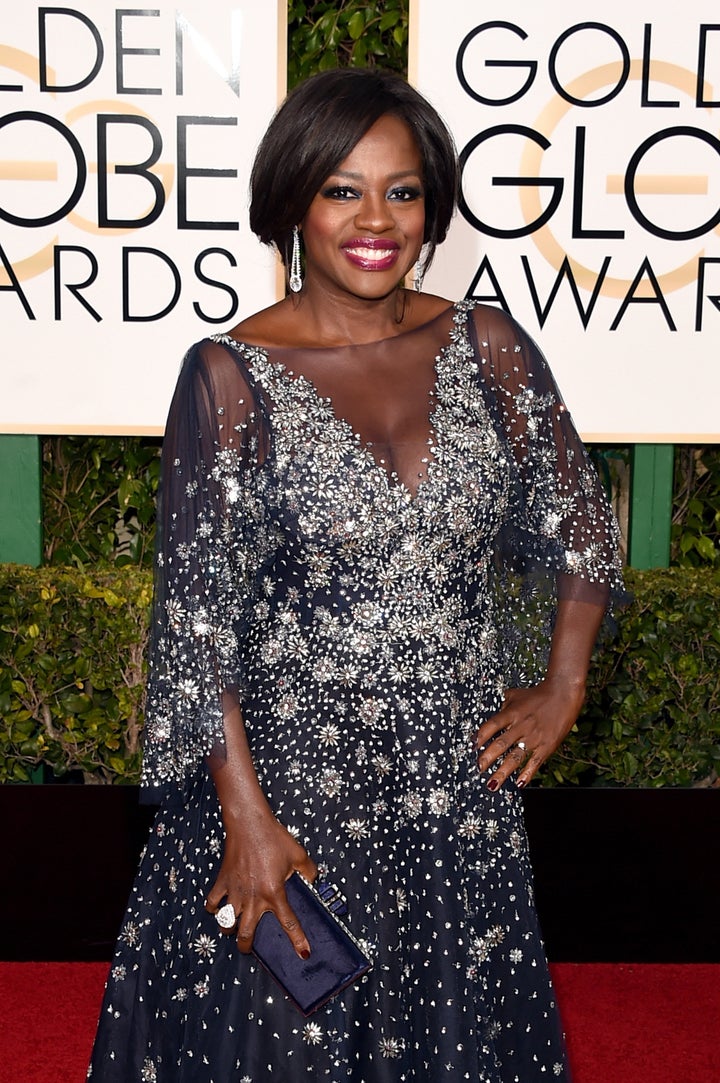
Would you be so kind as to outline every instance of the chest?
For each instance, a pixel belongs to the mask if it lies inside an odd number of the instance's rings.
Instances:
[[[510,465],[504,443],[488,415],[473,367],[451,349],[443,350],[420,380],[347,383],[343,396],[325,395],[305,376],[261,364],[256,374],[267,400],[271,426],[268,498],[279,527],[301,547],[358,549],[371,545],[376,552],[399,543],[409,534],[471,546],[494,535],[502,522],[507,504]]]

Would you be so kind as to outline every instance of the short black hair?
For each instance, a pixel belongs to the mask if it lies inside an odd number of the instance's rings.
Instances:
[[[251,176],[250,228],[264,244],[275,245],[287,265],[293,227],[301,222],[323,183],[381,117],[391,114],[407,123],[421,154],[425,195],[425,268],[430,264],[436,247],[445,237],[456,205],[459,182],[459,170],[453,138],[443,120],[427,100],[396,73],[380,69],[343,68],[319,73],[302,82],[289,94],[274,117],[258,149]]]

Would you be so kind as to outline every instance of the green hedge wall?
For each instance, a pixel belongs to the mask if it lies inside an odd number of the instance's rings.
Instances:
[[[596,655],[590,678],[585,708],[574,731],[546,768],[544,785],[580,782],[585,784],[651,787],[666,786],[717,785],[720,764],[720,631],[717,620],[720,609],[720,571],[707,568],[680,567],[642,571],[626,569],[626,581],[634,599],[620,618],[617,636]]]
[[[151,595],[151,574],[147,569],[125,568],[104,570],[49,567],[37,569],[15,565],[0,566],[0,782],[30,780],[32,770],[42,765],[59,777],[78,770],[88,782],[136,782],[139,774],[146,649]]]
[[[4,565],[0,569],[0,780],[26,782],[40,766],[52,777],[80,771],[87,782],[130,783],[138,781],[146,641],[151,591],[150,572],[136,568],[85,570]],[[628,582],[634,597],[615,639],[597,655],[585,709],[568,742],[545,768],[541,785],[650,786],[712,785],[716,781],[720,750],[720,633],[716,624],[720,603],[720,573],[705,570],[680,568],[647,572],[628,571]]]

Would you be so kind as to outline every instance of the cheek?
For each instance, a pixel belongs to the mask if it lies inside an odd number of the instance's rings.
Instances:
[[[311,207],[302,224],[302,229],[306,246],[310,248],[334,239],[342,225],[343,215],[337,209],[326,207],[316,210]]]
[[[415,237],[423,238],[425,230],[425,213],[424,206],[420,206],[409,213],[406,222],[406,233]]]

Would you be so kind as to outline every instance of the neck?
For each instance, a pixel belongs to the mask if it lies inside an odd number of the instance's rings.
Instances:
[[[380,298],[364,299],[345,295],[341,298],[315,288],[307,281],[301,293],[292,299],[297,320],[302,322],[302,337],[319,345],[327,346],[366,343],[395,335],[406,326],[413,300],[413,294],[399,286],[386,296]]]

